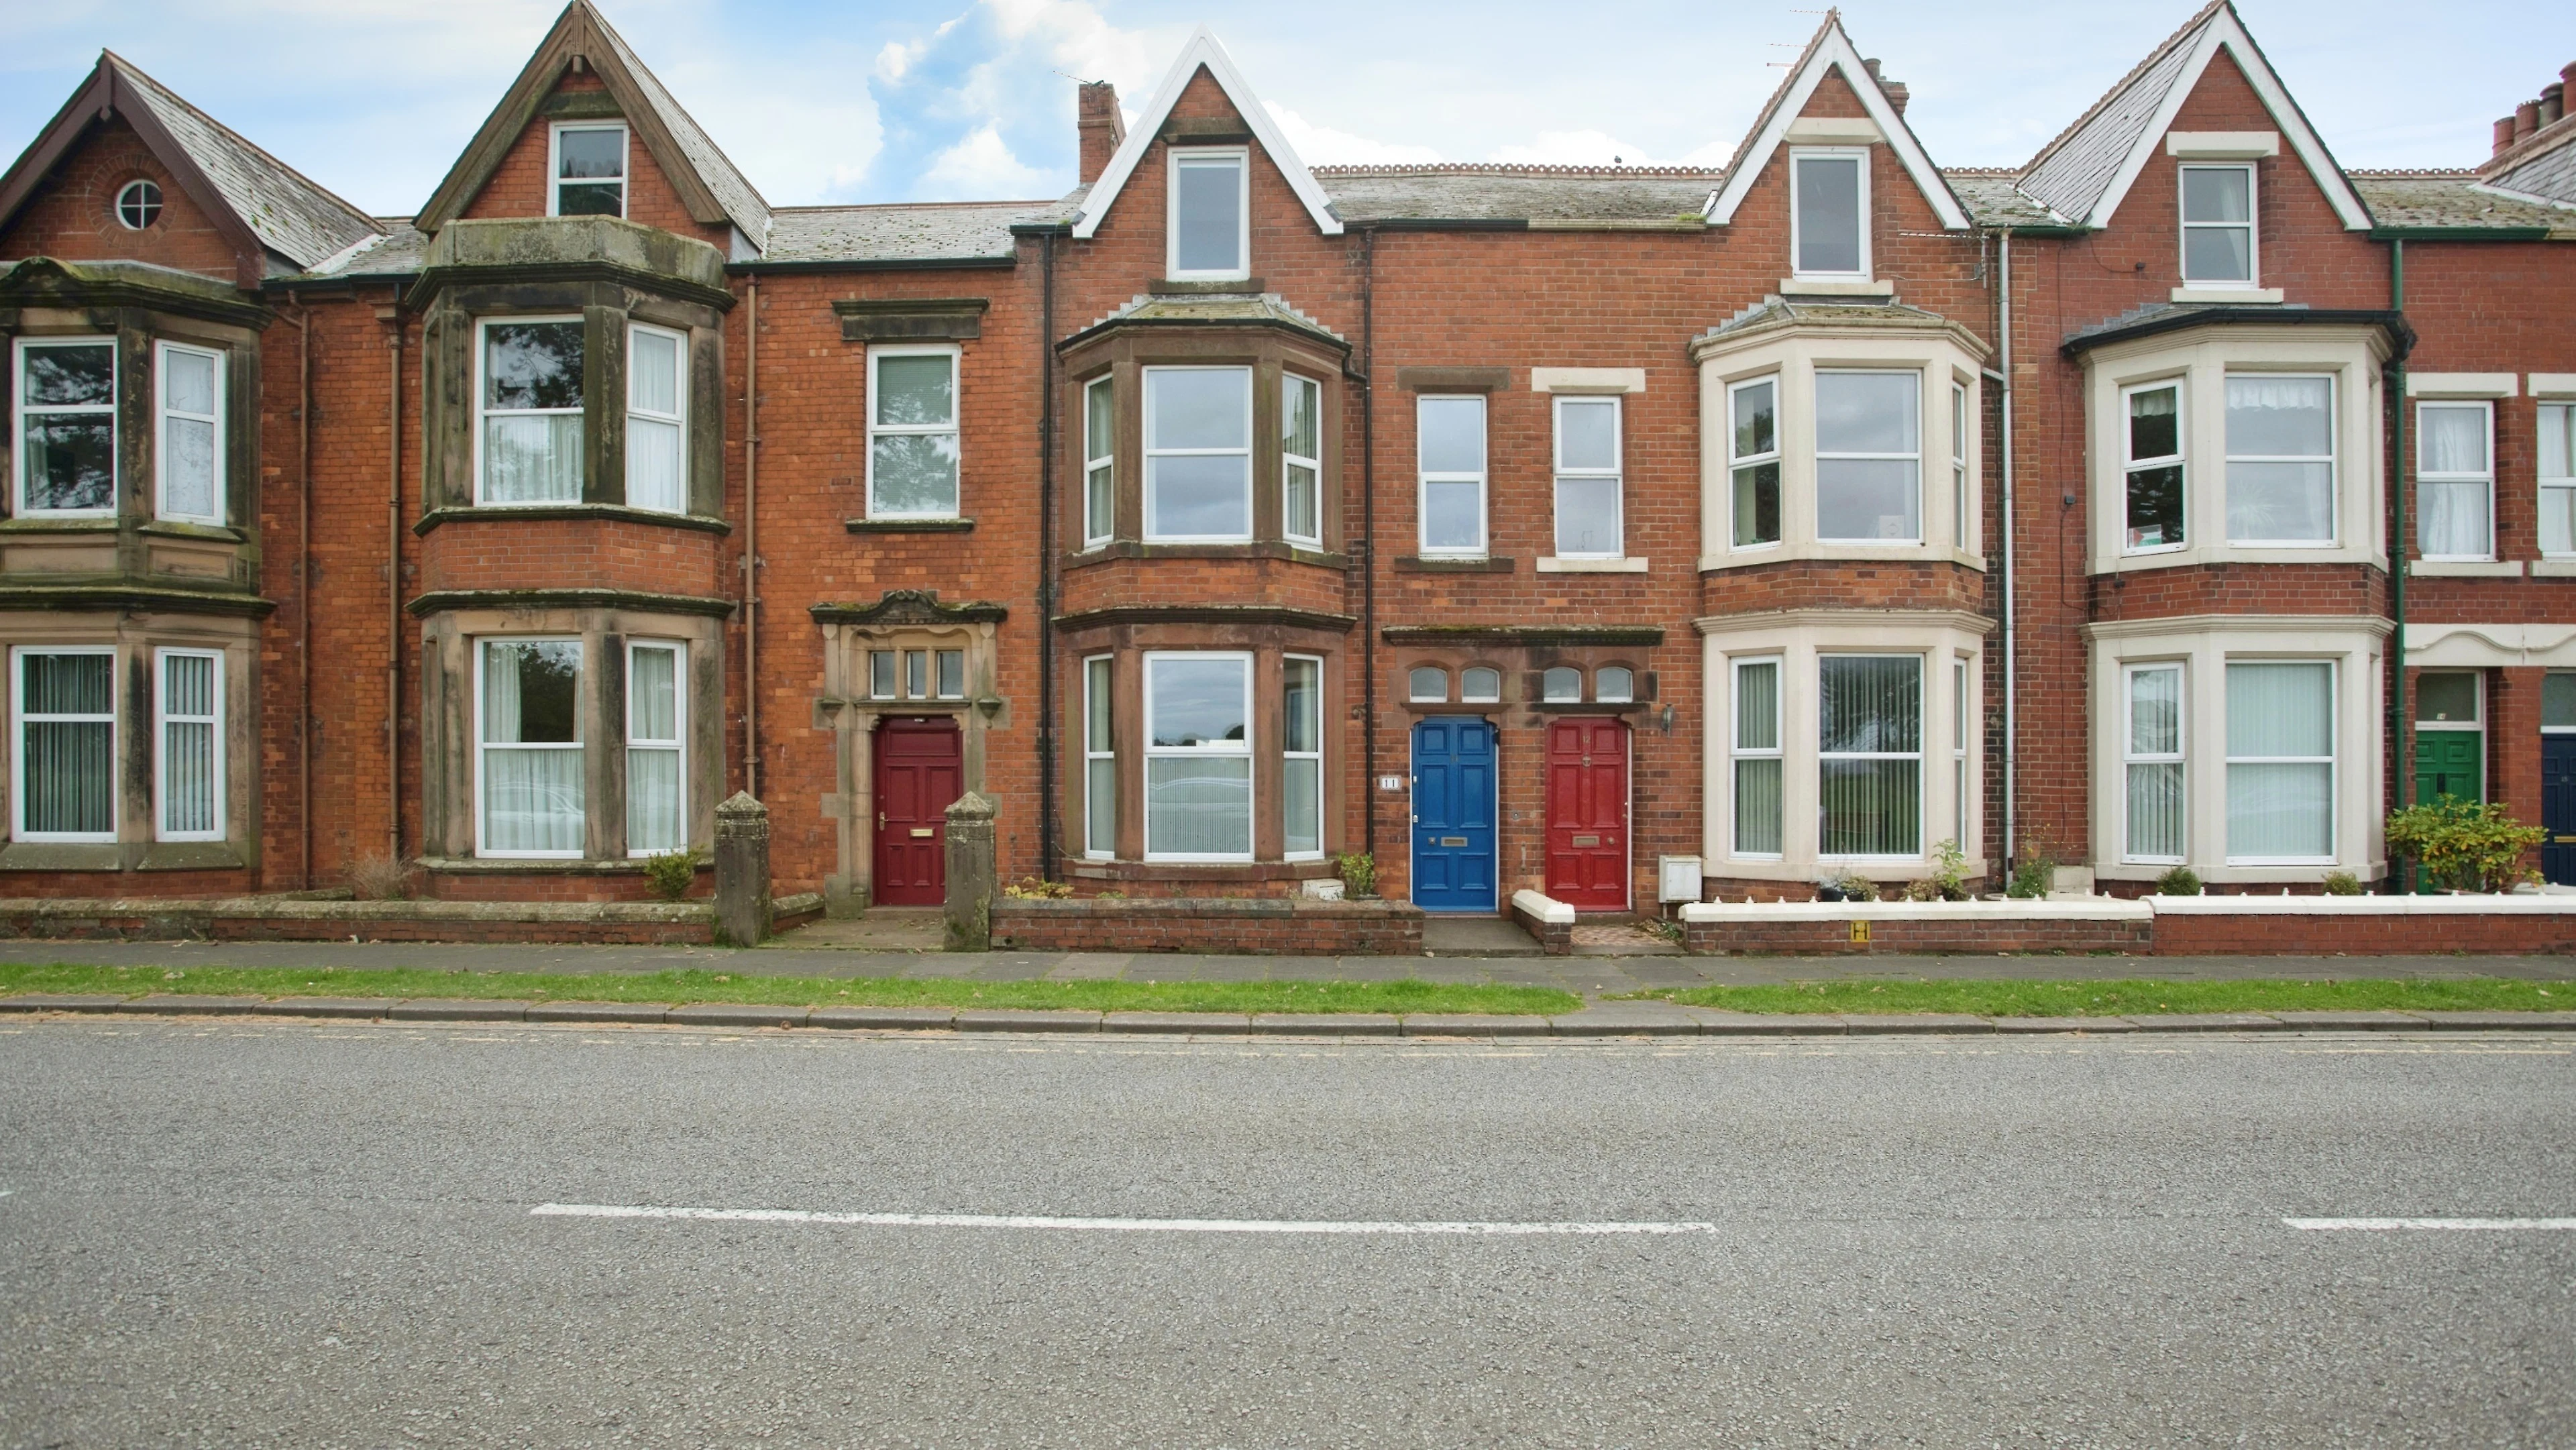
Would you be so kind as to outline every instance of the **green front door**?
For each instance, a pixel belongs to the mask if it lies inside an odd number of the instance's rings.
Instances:
[[[2446,794],[2468,803],[2483,800],[2483,734],[2475,730],[2428,730],[2419,728],[2417,734],[2415,802],[2429,803]]]

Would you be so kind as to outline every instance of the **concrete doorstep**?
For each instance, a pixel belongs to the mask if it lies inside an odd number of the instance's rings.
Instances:
[[[1991,1018],[1950,1014],[1749,1014],[1682,1006],[1658,1000],[1608,1001],[1557,1017],[1468,1014],[1268,1014],[858,1007],[714,1003],[682,1004],[464,999],[276,998],[160,994],[145,996],[31,994],[0,998],[0,1014],[86,1014],[220,1016],[420,1022],[522,1022],[992,1033],[1093,1033],[1216,1036],[1483,1038],[1548,1036],[1574,1038],[1983,1035],[2409,1031],[2576,1031],[2576,1011],[2312,1012],[2141,1015],[2126,1017]]]

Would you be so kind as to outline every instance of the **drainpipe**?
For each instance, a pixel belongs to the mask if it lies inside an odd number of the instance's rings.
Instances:
[[[746,350],[745,541],[743,560],[744,663],[745,709],[744,725],[745,757],[744,791],[758,799],[757,667],[758,560],[757,540],[757,451],[760,441],[757,419],[757,341],[759,322],[759,274],[748,277],[748,320]]]
[[[1359,382],[1363,413],[1362,505],[1360,538],[1355,541],[1363,569],[1363,682],[1364,774],[1363,853],[1375,860],[1378,723],[1376,584],[1374,477],[1374,342],[1373,301],[1375,228],[1362,230],[1362,339],[1364,362]]]
[[[2017,555],[2015,525],[2015,445],[2013,367],[2012,277],[2010,245],[2011,231],[1999,232],[1999,339],[2002,387],[2000,405],[2003,584],[2003,652],[2004,680],[2003,775],[2004,853],[2007,873],[2015,863],[2017,854],[2017,613],[2015,594]]]
[[[2389,385],[2395,412],[2393,432],[2394,454],[2390,503],[2390,557],[2392,629],[2390,708],[2390,727],[2395,757],[2393,773],[2393,808],[2403,811],[2410,803],[2412,780],[2411,722],[2406,709],[2406,511],[2408,468],[2408,406],[2405,356],[2401,353],[2389,367]],[[2404,239],[2391,239],[2391,311],[2402,315],[2404,307]],[[2404,867],[2401,863],[2390,874],[2391,885],[2401,894],[2406,888]]]
[[[1055,487],[1056,385],[1054,367],[1055,316],[1054,303],[1055,267],[1054,233],[1041,235],[1042,314],[1040,343],[1042,391],[1040,454],[1040,567],[1038,585],[1038,640],[1041,869],[1043,880],[1057,880],[1059,844],[1056,786],[1057,706],[1054,681],[1052,615],[1056,600]]]
[[[308,890],[313,886],[311,732],[312,727],[311,614],[310,587],[313,563],[311,536],[310,418],[312,399],[309,307],[299,301],[295,316],[278,315],[299,328],[299,461],[297,611],[299,623],[297,749],[298,757],[299,887]]]
[[[403,534],[402,505],[402,435],[400,410],[405,322],[399,307],[399,288],[383,314],[391,329],[389,341],[388,448],[388,603],[389,650],[386,671],[386,709],[384,725],[387,758],[388,858],[396,863],[402,861],[400,813],[402,799],[399,728],[402,675],[400,666],[404,635],[400,572]]]

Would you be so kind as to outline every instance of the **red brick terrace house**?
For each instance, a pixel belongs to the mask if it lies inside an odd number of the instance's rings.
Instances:
[[[2041,849],[2127,891],[2180,863],[2225,886],[2313,886],[2333,870],[2380,878],[2401,607],[2428,771],[2536,812],[2543,767],[2575,775],[2576,596],[2568,401],[2576,394],[2576,134],[2553,84],[2477,172],[2364,176],[2341,170],[2223,0],[2198,15],[2027,167],[1942,170],[1907,126],[1905,93],[1828,18],[1726,169],[1303,165],[1213,36],[1195,37],[1130,128],[1106,84],[1080,91],[1081,186],[1055,201],[773,208],[586,0],[575,0],[415,217],[367,217],[110,54],[0,181],[0,361],[10,402],[0,554],[10,753],[0,895],[187,896],[333,887],[370,858],[417,860],[433,897],[547,901],[641,896],[640,856],[706,843],[718,799],[746,789],[771,806],[779,890],[821,890],[841,909],[938,899],[942,808],[970,788],[997,803],[1003,872],[1136,896],[1287,895],[1369,851],[1388,897],[1489,914],[1518,887],[1616,914],[1706,895],[1803,895],[1822,874],[1921,877],[1953,840],[1982,876]],[[2409,579],[2391,577],[2393,457]]]

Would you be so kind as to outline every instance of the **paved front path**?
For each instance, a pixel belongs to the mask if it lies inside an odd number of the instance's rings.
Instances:
[[[642,973],[695,968],[769,975],[828,977],[963,977],[991,981],[1117,979],[1144,981],[1393,980],[1555,986],[1589,995],[1655,988],[1868,978],[2106,979],[2373,978],[2424,976],[2497,976],[2549,980],[2576,979],[2576,959],[2561,957],[2125,957],[2091,956],[1594,957],[1536,958],[1221,956],[1162,954],[997,952],[985,954],[899,953],[770,947],[751,953],[716,948],[345,943],[155,943],[19,942],[0,944],[0,961],[114,965],[391,968],[564,973]]]

